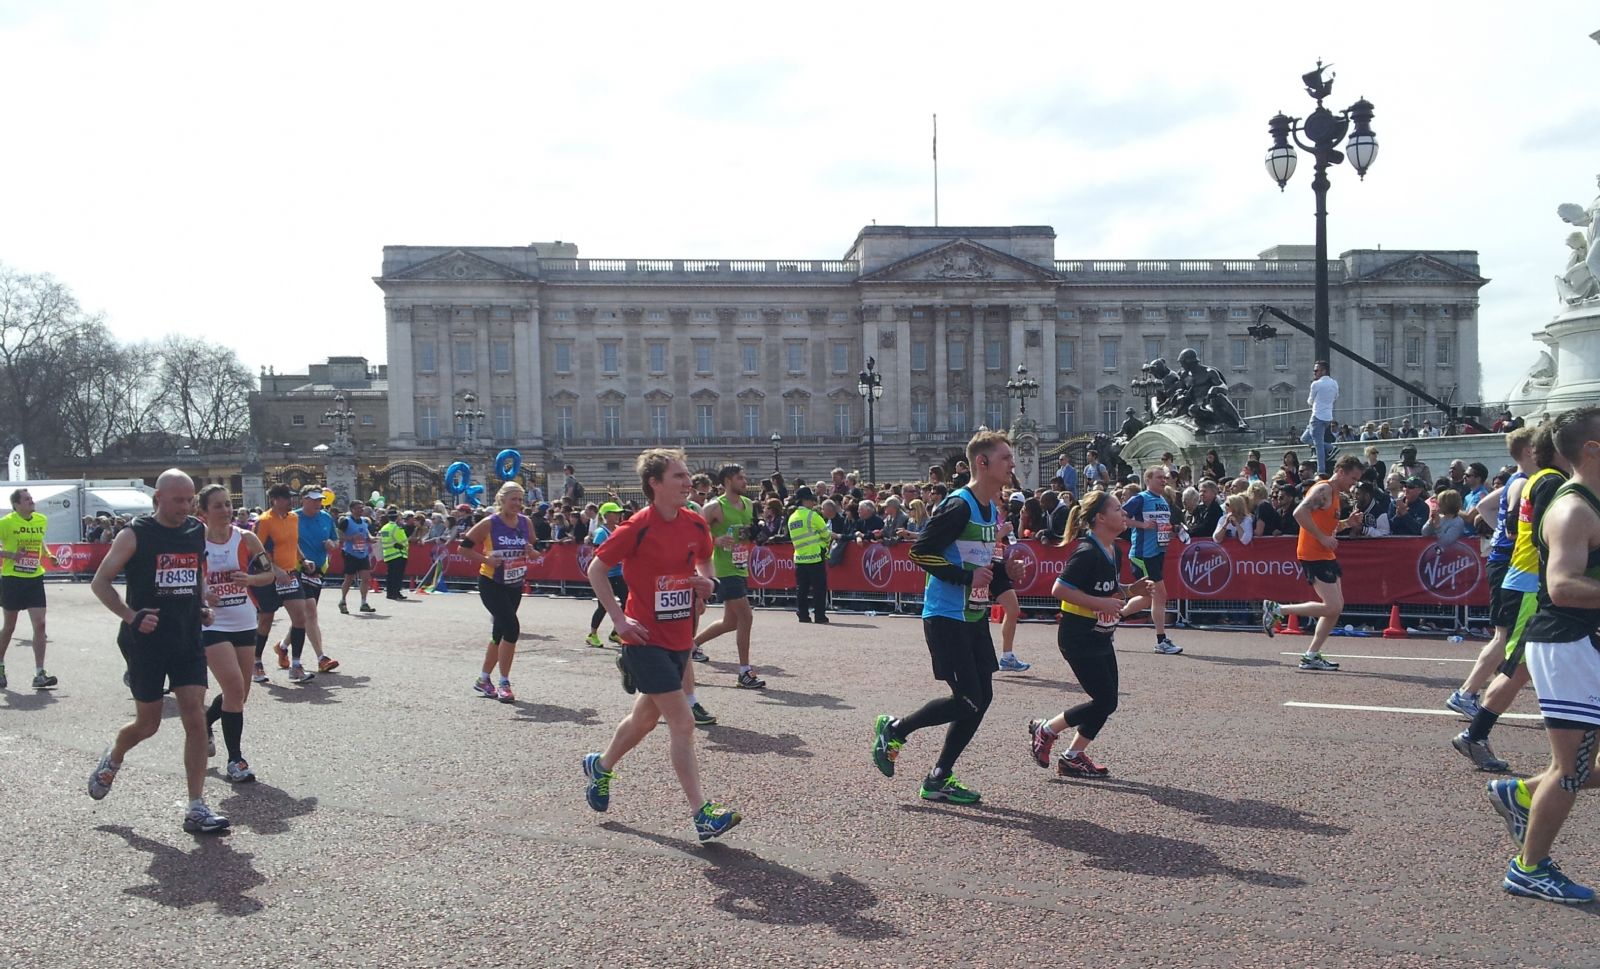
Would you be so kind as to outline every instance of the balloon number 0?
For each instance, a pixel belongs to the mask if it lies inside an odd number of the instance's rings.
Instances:
[[[502,481],[510,481],[516,479],[521,470],[522,460],[519,450],[508,448],[503,450],[496,456],[495,463],[496,472]]]

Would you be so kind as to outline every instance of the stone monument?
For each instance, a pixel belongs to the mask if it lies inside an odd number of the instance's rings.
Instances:
[[[1185,348],[1178,357],[1180,369],[1174,372],[1163,358],[1157,358],[1141,368],[1145,376],[1130,382],[1135,391],[1145,394],[1151,418],[1147,423],[1130,415],[1121,432],[1111,443],[1112,455],[1137,471],[1158,461],[1163,453],[1171,452],[1184,463],[1198,467],[1206,449],[1229,446],[1250,430],[1227,395],[1228,384],[1219,370],[1204,365],[1193,348]],[[1112,464],[1102,452],[1104,463]]]
[[[241,471],[241,501],[243,506],[249,508],[266,507],[266,483],[265,470],[260,461],[257,443],[253,435],[246,438],[244,461]]]
[[[1548,347],[1513,390],[1507,404],[1518,414],[1529,415],[1556,413],[1600,399],[1600,247],[1596,236],[1600,233],[1600,196],[1586,207],[1576,203],[1562,203],[1556,213],[1565,222],[1583,229],[1566,237],[1569,254],[1563,273],[1555,277],[1555,290],[1561,305],[1554,318],[1534,337]]]

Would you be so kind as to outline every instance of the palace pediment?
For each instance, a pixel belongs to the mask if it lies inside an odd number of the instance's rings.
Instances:
[[[1372,271],[1360,277],[1359,282],[1381,282],[1462,283],[1483,284],[1489,281],[1484,277],[1429,256],[1417,254]]]
[[[860,278],[861,283],[883,283],[896,282],[925,284],[931,282],[974,283],[1007,282],[1057,282],[1056,274],[1039,266],[965,238],[954,240],[890,264]]]
[[[386,279],[401,281],[537,281],[536,277],[497,263],[463,249],[456,249],[394,274]]]

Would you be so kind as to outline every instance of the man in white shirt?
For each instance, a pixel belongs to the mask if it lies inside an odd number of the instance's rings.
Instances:
[[[1329,375],[1328,362],[1320,360],[1314,364],[1313,378],[1307,400],[1311,410],[1310,420],[1301,440],[1314,447],[1318,471],[1328,473],[1327,444],[1327,431],[1333,420],[1333,411],[1339,390],[1337,382]]]

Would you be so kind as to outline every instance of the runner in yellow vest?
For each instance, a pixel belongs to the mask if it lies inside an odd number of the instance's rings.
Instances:
[[[750,642],[754,613],[748,598],[748,565],[751,547],[750,527],[754,519],[753,503],[744,495],[749,483],[741,465],[729,464],[720,468],[717,479],[724,493],[707,503],[702,512],[713,540],[713,564],[718,585],[717,595],[723,601],[723,618],[700,631],[695,637],[695,660],[701,660],[701,645],[729,631],[735,631],[739,662],[738,686],[747,689],[763,689],[767,684],[755,675],[750,664]]]
[[[817,623],[827,624],[826,608],[828,589],[826,567],[823,557],[833,534],[824,516],[816,511],[817,499],[811,489],[801,485],[794,493],[799,506],[788,519],[788,529],[793,548],[796,579],[796,606],[799,622],[812,623],[812,611]]]
[[[5,618],[0,631],[0,690],[7,687],[4,661],[16,624],[19,612],[26,610],[32,626],[32,645],[36,667],[32,685],[36,690],[55,687],[59,680],[46,672],[44,666],[46,647],[46,602],[44,586],[44,558],[57,561],[44,543],[48,516],[35,512],[35,502],[27,489],[17,489],[9,496],[13,511],[0,519],[0,608]]]

